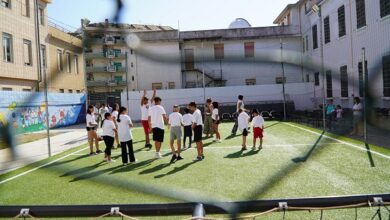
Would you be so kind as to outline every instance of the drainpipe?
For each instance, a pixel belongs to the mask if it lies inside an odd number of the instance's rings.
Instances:
[[[35,11],[34,15],[35,17],[35,29],[36,47],[37,65],[37,78],[38,76],[36,91],[39,92],[39,85],[41,81],[42,83],[41,62],[41,50],[40,33],[39,14],[39,5],[38,0],[36,0],[34,1]]]

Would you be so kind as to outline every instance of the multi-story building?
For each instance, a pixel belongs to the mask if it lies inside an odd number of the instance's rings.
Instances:
[[[339,0],[335,1],[325,0],[301,0],[294,4],[288,5],[273,23],[283,26],[290,26],[299,28],[302,36],[302,52],[306,67],[313,65],[317,68],[304,68],[305,74],[308,81],[314,81],[316,88],[316,94],[320,97],[326,96],[335,100],[343,106],[351,106],[352,98],[358,96],[363,97],[363,57],[362,52],[364,47],[368,77],[368,85],[372,95],[376,100],[375,106],[390,107],[390,43],[389,39],[390,33],[390,0]],[[323,62],[324,69],[320,68]]]
[[[166,65],[149,57],[147,55],[140,53],[139,54],[126,43],[126,39],[134,36],[133,33],[137,33],[137,39],[142,40],[142,51],[148,51],[152,54],[161,53],[161,51],[177,51],[178,56],[179,50],[177,40],[177,31],[171,28],[166,26],[127,24],[113,24],[106,21],[102,23],[87,24],[83,25],[84,37],[84,42],[86,47],[85,56],[88,92],[91,94],[98,93],[119,93],[125,90],[131,91],[141,89],[151,89],[153,86],[157,88],[163,88],[158,79],[154,85],[152,81],[161,77],[170,82],[170,86],[176,87],[175,84],[180,87],[180,79],[176,79],[175,72],[180,72],[180,62],[170,65]]]
[[[38,83],[42,81],[40,72],[38,49],[40,44],[43,48],[47,47],[46,37],[48,32],[47,11],[47,5],[52,1],[48,0],[39,0],[38,2],[30,0],[2,0],[0,4],[0,30],[2,46],[0,68],[0,89],[6,91],[18,90],[19,91],[34,91],[39,89]]]
[[[43,65],[48,68],[45,68],[48,81],[47,86],[49,92],[68,93],[81,93],[85,91],[85,78],[84,57],[81,37],[74,34],[70,34],[70,32],[55,24],[50,24],[48,30],[47,43],[49,56],[43,60]],[[44,86],[41,82],[40,87]]]
[[[84,71],[82,45],[81,39],[56,25],[48,21],[47,5],[52,0],[41,0],[37,1],[29,0],[2,0],[0,7],[0,33],[2,38],[1,43],[2,50],[1,55],[2,62],[0,62],[0,90],[9,91],[42,91],[43,86],[43,77],[45,71],[48,79],[48,90],[51,92],[74,93],[84,91]]]

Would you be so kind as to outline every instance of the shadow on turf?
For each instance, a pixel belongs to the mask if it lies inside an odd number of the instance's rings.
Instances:
[[[375,167],[375,164],[372,156],[371,151],[369,144],[366,143],[365,145],[367,153],[367,154],[370,164],[371,167]]]
[[[75,182],[77,181],[89,179],[95,177],[100,176],[105,173],[107,173],[111,171],[113,171],[119,168],[118,167],[118,166],[114,167],[111,167],[106,169],[90,172],[83,175],[78,176],[73,179],[70,181],[68,182]]]
[[[155,161],[155,159],[150,159],[143,161],[135,163],[136,164],[131,164],[126,166],[122,166],[122,167],[111,172],[111,174],[115,174],[116,173],[132,171],[136,170],[141,169],[148,166],[152,164],[153,161]]]
[[[226,155],[224,158],[234,159],[242,157],[252,156],[255,155],[261,151],[261,149],[257,150],[250,150],[246,152],[244,150],[240,149],[239,151]]]
[[[298,157],[292,159],[293,162],[296,163],[306,162],[307,160],[312,154],[317,147],[319,142],[320,142],[323,137],[323,136],[325,132],[323,131],[316,141],[310,149],[304,156]]]
[[[181,171],[198,162],[199,161],[193,161],[182,165],[178,167],[174,167],[173,170],[170,171],[165,174],[156,175],[154,178],[160,178],[170,175],[177,173]]]
[[[61,177],[73,176],[86,173],[87,172],[91,171],[97,168],[102,165],[103,165],[104,161],[100,162],[96,164],[89,166],[74,170],[69,171],[65,173],[60,176]]]

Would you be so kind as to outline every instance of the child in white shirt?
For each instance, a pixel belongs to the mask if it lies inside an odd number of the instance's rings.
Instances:
[[[237,120],[238,122],[238,127],[239,129],[242,133],[242,150],[246,150],[246,138],[248,135],[248,126],[250,118],[250,117],[243,109],[239,109],[239,115]]]
[[[104,118],[104,119],[102,122],[102,126],[101,126],[103,131],[102,134],[103,139],[106,146],[105,153],[104,161],[111,163],[116,161],[111,158],[111,151],[114,146],[114,142],[117,131],[115,123],[114,123],[112,115],[109,113],[105,113]]]
[[[181,127],[183,124],[183,118],[181,114],[179,113],[180,109],[179,106],[175,105],[173,107],[173,111],[169,116],[168,124],[168,128],[170,128],[170,146],[173,155],[170,162],[173,163],[178,160],[182,160],[183,159],[180,155],[181,151],[181,142],[182,132]],[[177,142],[177,151],[175,150],[174,145],[174,141],[176,140]]]
[[[259,151],[261,148],[262,150],[263,138],[264,125],[265,123],[263,117],[261,116],[257,110],[258,109],[253,109],[252,114],[253,120],[252,118],[253,132],[253,150],[256,150],[256,140],[259,139],[260,139]]]

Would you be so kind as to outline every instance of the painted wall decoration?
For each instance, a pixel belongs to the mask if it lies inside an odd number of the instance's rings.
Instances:
[[[0,91],[0,125],[11,123],[17,135],[18,134],[46,129],[46,111],[43,93],[18,92],[10,91]],[[83,123],[85,120],[85,94],[74,94],[52,93],[48,93],[49,127],[51,128],[55,128],[73,125],[79,123]]]

